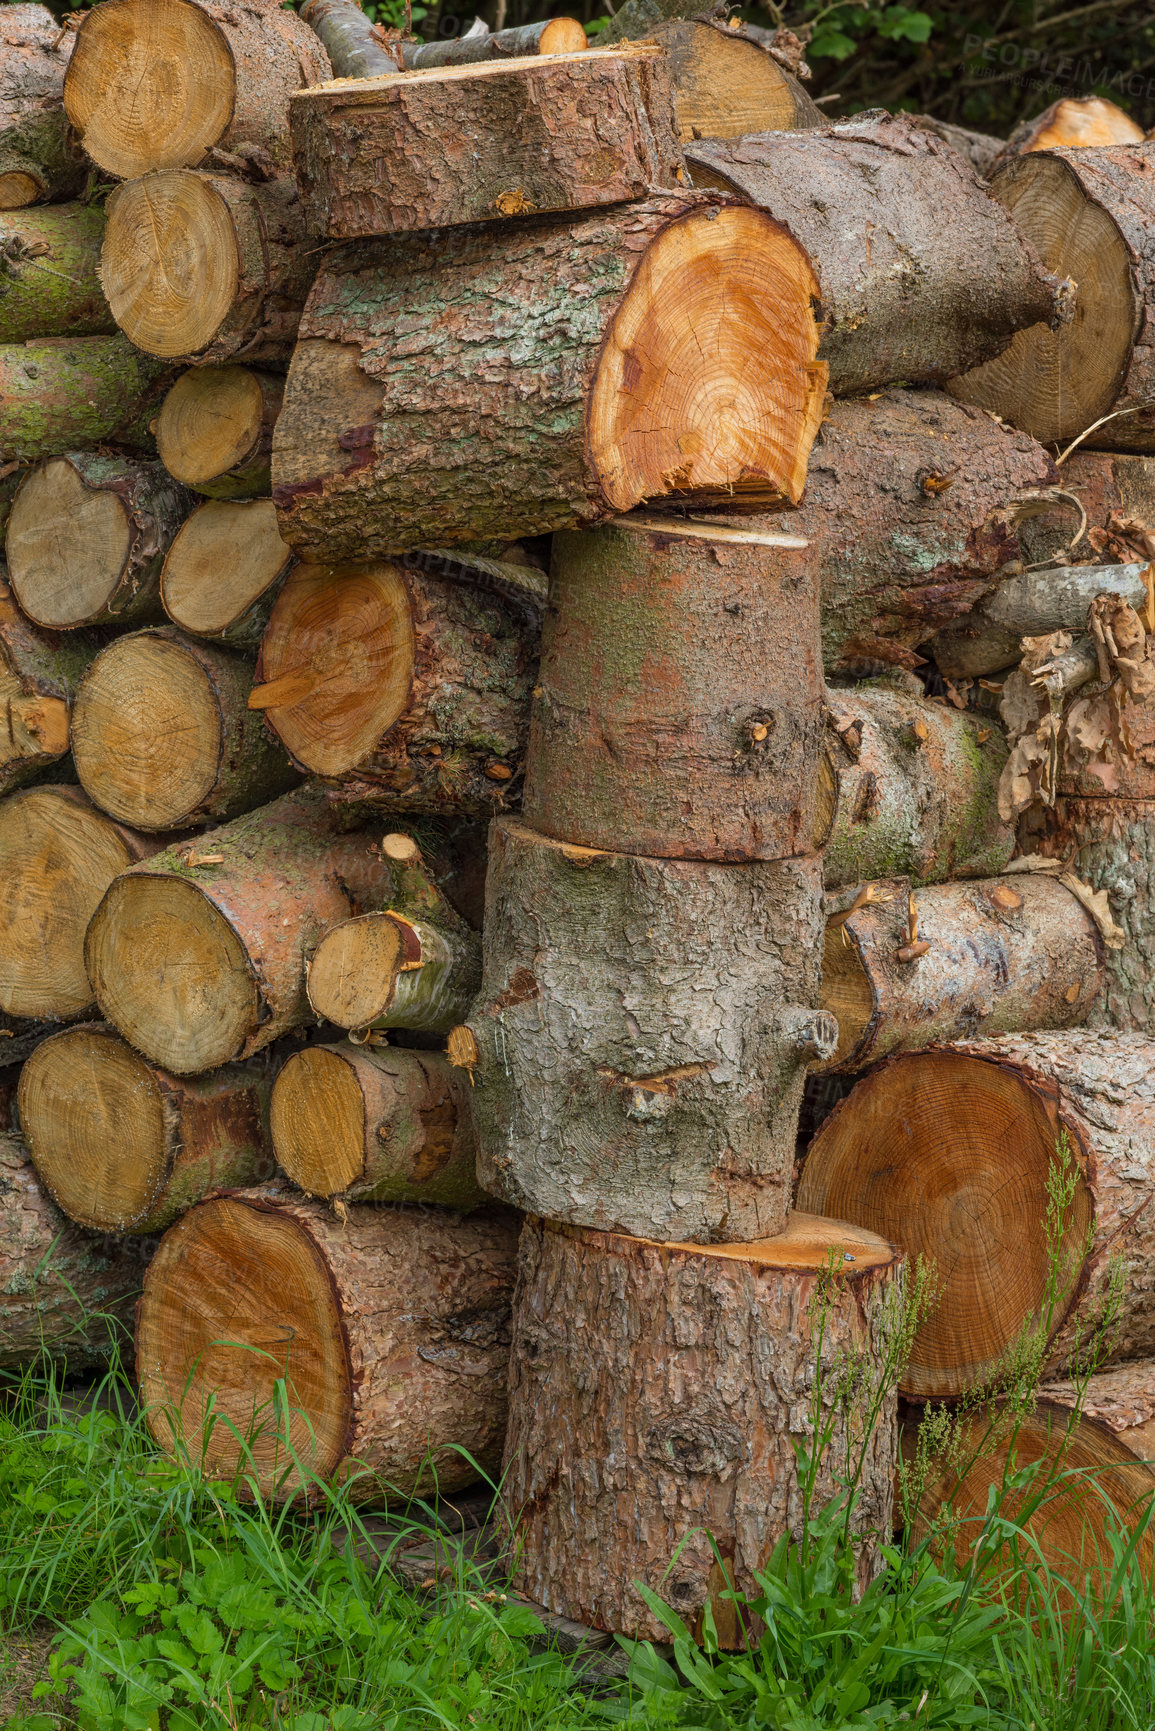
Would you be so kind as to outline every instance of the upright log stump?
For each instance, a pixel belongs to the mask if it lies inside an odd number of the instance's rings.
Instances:
[[[873,1233],[793,1213],[783,1234],[762,1242],[703,1247],[577,1230],[530,1218],[523,1231],[514,1322],[503,1496],[514,1529],[515,1585],[534,1602],[589,1626],[660,1641],[669,1635],[637,1591],[639,1579],[693,1627],[709,1603],[723,1647],[745,1646],[740,1616],[725,1590],[757,1594],[754,1577],[782,1535],[799,1532],[803,1513],[795,1446],[808,1440],[816,1408],[835,1433],[814,1488],[818,1507],[836,1491],[829,1464],[862,1447],[865,1458],[852,1526],[863,1542],[859,1565],[863,1583],[873,1574],[877,1542],[890,1536],[897,1401],[892,1387],[882,1394],[878,1424],[869,1440],[855,1434],[853,1417],[830,1410],[840,1356],[859,1353],[880,1379],[884,1310],[897,1299],[902,1254]],[[815,1343],[820,1305],[826,1312],[821,1364]]]
[[[554,838],[622,853],[722,860],[783,858],[812,851],[819,766],[824,737],[817,578],[783,569],[765,519],[730,518],[700,523],[644,519],[556,537],[523,809],[527,822]]]
[[[467,1024],[450,1036],[450,1056],[470,1070],[479,1143],[478,1177],[491,1192],[530,1211],[570,1224],[697,1240],[750,1239],[776,1233],[785,1222],[805,1066],[833,1052],[837,1030],[817,1007],[821,941],[821,870],[818,858],[737,864],[633,857],[550,840],[508,819],[498,819],[491,832],[482,989]]]
[[[163,1449],[185,1448],[216,1477],[251,1472],[264,1495],[279,1499],[309,1494],[296,1462],[312,1476],[333,1482],[347,1480],[357,1501],[456,1490],[478,1476],[472,1460],[496,1475],[506,1422],[510,1308],[516,1261],[517,1217],[499,1209],[461,1219],[445,1211],[355,1207],[341,1220],[322,1205],[291,1193],[254,1190],[204,1202],[171,1227],[149,1267],[137,1322],[136,1364],[150,1427]],[[273,1395],[281,1378],[287,1387],[289,1452]]]

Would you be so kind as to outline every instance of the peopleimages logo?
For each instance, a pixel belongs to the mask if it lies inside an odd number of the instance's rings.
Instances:
[[[1054,87],[1071,90],[1095,87],[1099,93],[1115,92],[1137,98],[1155,96],[1155,78],[1124,68],[1112,73],[1103,66],[1101,61],[1068,54],[1055,54],[1041,49],[967,34],[963,53],[970,63],[967,70],[973,75],[1004,78],[1009,81],[1029,83],[1034,88]]]

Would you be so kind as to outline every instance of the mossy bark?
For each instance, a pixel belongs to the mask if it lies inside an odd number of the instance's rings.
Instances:
[[[88,633],[44,631],[32,625],[20,610],[7,583],[5,567],[0,562],[0,688],[8,724],[0,736],[0,795],[6,794],[36,778],[66,757],[69,747],[69,725],[72,702],[85,672],[102,645]]]
[[[149,429],[164,393],[169,364],[141,354],[123,336],[45,339],[21,344],[0,344],[0,456],[5,461],[30,461],[111,442],[138,451],[155,452],[155,442]]]
[[[99,263],[105,223],[102,206],[68,203],[0,214],[0,345],[53,336],[86,337],[114,334],[117,328],[100,285]]]
[[[90,167],[68,124],[63,107],[63,83],[75,41],[75,32],[63,29],[46,6],[32,4],[8,4],[0,8],[0,209],[20,208],[30,204],[73,197],[84,189]]]

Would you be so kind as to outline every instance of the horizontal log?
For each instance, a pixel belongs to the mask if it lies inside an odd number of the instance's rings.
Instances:
[[[916,114],[909,116],[914,124],[931,133],[953,148],[982,178],[988,176],[1004,144],[1004,140],[955,125],[925,114]]]
[[[6,580],[6,570],[0,562],[0,700],[4,704],[5,725],[0,734],[0,796],[51,771],[68,753],[71,708],[82,676],[101,646],[98,639],[85,632],[63,634],[37,628],[21,612]]]
[[[826,123],[826,118],[791,72],[750,32],[707,18],[670,16],[667,8],[646,7],[646,21],[627,4],[596,39],[603,48],[628,37],[658,41],[669,59],[682,142],[705,138],[736,138],[763,132],[816,127]]]
[[[0,216],[0,343],[13,343],[51,336],[83,337],[113,334],[117,328],[101,287],[99,265],[106,218],[100,205],[68,203],[27,209]]]
[[[1021,638],[1046,635],[1061,630],[1081,632],[1085,629],[1089,604],[1099,594],[1118,594],[1135,609],[1143,609],[1148,601],[1147,562],[1115,565],[1058,566],[1048,569],[1027,571],[1008,577],[961,620],[935,634],[929,645],[939,669],[950,679],[979,676],[1000,671],[1019,662],[1022,655]]]
[[[463,66],[486,61],[528,56],[554,56],[576,52],[585,47],[585,30],[578,20],[565,16],[559,16],[493,32],[473,27],[457,36],[428,42],[401,42],[398,46],[406,69],[424,71],[438,67]]]
[[[194,367],[180,376],[165,397],[156,424],[157,453],[171,475],[204,496],[223,500],[255,498],[269,493],[272,431],[283,400],[284,376],[241,366]]]
[[[1023,120],[1012,132],[995,164],[996,168],[1022,154],[1059,147],[1081,148],[1142,143],[1146,137],[1144,130],[1119,106],[1107,99],[1099,97],[1080,98],[1064,97],[1051,104],[1039,115]]]
[[[166,614],[181,630],[247,648],[257,647],[293,559],[292,550],[281,540],[271,499],[253,500],[209,500],[191,512],[168,548],[160,578],[160,598]]]
[[[338,249],[323,261],[302,321],[274,439],[273,488],[286,540],[316,561],[389,555],[403,549],[533,534],[595,522],[659,499],[773,509],[798,502],[825,392],[825,371],[814,359],[818,335],[811,304],[815,283],[796,242],[767,217],[716,193],[661,194],[604,212],[499,228],[487,223],[453,235],[411,235]],[[531,415],[523,393],[527,370],[538,379]],[[398,321],[417,337],[381,342]],[[431,367],[426,334],[436,327],[437,364]]]
[[[137,1322],[137,1357],[144,1407],[155,1438],[167,1451],[192,1445],[213,1477],[230,1477],[243,1467],[266,1497],[316,1496],[311,1481],[343,1482],[354,1501],[458,1490],[482,1472],[497,1473],[505,1425],[509,1314],[516,1251],[517,1217],[496,1209],[461,1218],[437,1211],[367,1206],[351,1208],[339,1219],[323,1205],[284,1191],[250,1190],[200,1204],[169,1229],[148,1269]],[[288,1461],[275,1386],[279,1378],[289,1386]]]
[[[1137,1459],[1155,1468],[1155,1360],[1145,1359],[1137,1362],[1119,1365],[1091,1376],[1078,1384],[1060,1379],[1044,1383],[1039,1390],[1039,1398],[1044,1407],[1072,1411],[1076,1405],[1089,1423],[1106,1431]]]
[[[0,458],[28,462],[108,442],[150,455],[155,448],[149,427],[165,389],[166,364],[139,352],[121,335],[113,337],[53,338],[20,344],[0,345]]]
[[[62,28],[47,6],[9,3],[0,10],[0,211],[16,210],[48,200],[68,199],[81,193],[88,178],[89,166],[69,129],[63,106],[64,77],[75,42],[74,32]]]
[[[484,62],[425,72],[419,79],[404,71],[351,84],[345,78],[295,95],[290,110],[295,162],[309,232],[344,240],[544,213],[594,208],[633,199],[686,180],[665,59],[657,45],[638,45],[612,51],[584,49],[579,52]]]

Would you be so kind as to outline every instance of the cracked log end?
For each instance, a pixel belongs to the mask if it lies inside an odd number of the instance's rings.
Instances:
[[[47,460],[31,471],[18,490],[9,518],[6,549],[12,587],[23,611],[39,625],[66,630],[100,617],[118,588],[130,559],[135,533],[132,515],[123,495],[110,486],[92,486],[68,456]]]
[[[189,172],[167,172],[120,186],[111,201],[101,264],[102,284],[117,325],[135,346],[158,357],[176,357],[206,350],[229,317],[240,288],[240,263],[236,233],[229,205],[210,180]]]

